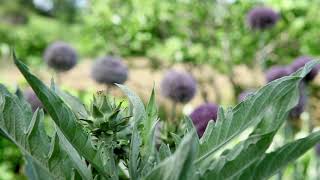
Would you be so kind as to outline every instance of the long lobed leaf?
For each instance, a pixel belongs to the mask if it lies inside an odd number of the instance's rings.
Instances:
[[[14,61],[16,65],[27,81],[43,104],[45,109],[50,115],[57,126],[65,136],[68,141],[72,144],[79,154],[87,159],[100,173],[106,177],[108,177],[110,173],[110,170],[104,168],[103,158],[100,151],[99,151],[92,145],[90,136],[83,130],[82,126],[78,123],[75,115],[72,111],[63,101],[58,95],[40,81],[36,76],[32,74],[24,64],[16,58],[14,53]]]
[[[196,163],[199,163],[208,157],[212,155],[222,147],[246,129],[251,126],[255,126],[266,116],[270,113],[270,109],[280,103],[281,97],[288,95],[288,89],[292,89],[296,87],[300,81],[312,68],[317,62],[311,62],[306,65],[304,69],[301,69],[292,76],[284,77],[274,81],[270,83],[258,91],[253,95],[247,98],[247,100],[239,104],[233,109],[229,109],[225,112],[220,107],[218,114],[218,118],[216,123],[210,122],[203,136],[200,140],[200,148],[198,156]],[[291,106],[285,106],[287,111],[291,108],[293,104],[297,103],[297,99],[293,97],[292,101]]]

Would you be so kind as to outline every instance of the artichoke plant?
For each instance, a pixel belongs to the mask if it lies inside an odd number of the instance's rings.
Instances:
[[[47,47],[44,53],[44,59],[48,66],[54,69],[55,71],[60,72],[67,71],[71,69],[76,65],[78,58],[78,57],[77,53],[73,47],[66,43],[61,41],[56,41],[58,42],[54,42]]]
[[[107,87],[107,91],[109,91],[111,86],[115,85],[115,83],[119,84],[123,84],[128,78],[128,69],[127,67],[122,61],[119,57],[109,56],[105,56],[107,57],[102,57],[97,59],[95,62],[92,67],[91,75],[93,79],[97,82],[101,84],[105,84]]]
[[[89,109],[83,105],[79,100],[67,93],[62,91],[52,83],[51,88],[48,87],[29,71],[23,63],[14,57],[15,63],[42,103],[44,108],[54,123],[54,135],[48,135],[44,128],[44,115],[42,109],[37,109],[33,114],[30,106],[24,99],[9,92],[4,86],[0,84],[0,130],[4,137],[9,139],[19,147],[26,160],[26,175],[31,179],[107,179],[116,180],[120,179],[171,180],[212,180],[238,179],[242,180],[267,179],[272,176],[315,146],[320,140],[320,132],[316,131],[301,139],[291,141],[267,152],[275,136],[287,117],[289,110],[298,103],[298,91],[300,82],[310,71],[316,63],[311,61],[302,69],[291,75],[271,82],[257,91],[235,107],[225,108],[219,108],[216,122],[210,121],[206,127],[204,134],[200,139],[196,134],[196,130],[190,118],[184,117],[184,130],[175,135],[176,146],[170,147],[162,141],[158,148],[155,144],[155,128],[159,118],[156,104],[154,90],[146,107],[135,93],[125,86],[117,85],[128,96],[128,102],[123,103],[111,100],[103,94],[96,95]],[[250,135],[245,139],[238,141],[234,141],[241,133],[249,129],[253,129]]]
[[[279,18],[279,14],[272,9],[267,7],[256,7],[252,9],[251,9],[247,15],[247,22],[248,24],[252,29],[263,30],[273,27],[275,25]]]
[[[202,105],[201,105],[194,110],[190,115],[190,117],[192,120],[194,124],[196,129],[199,136],[200,137],[202,136],[210,120],[215,121],[216,121],[217,117],[218,110],[219,106],[215,104],[211,103],[207,103]]]
[[[187,103],[192,100],[192,99],[195,95],[196,94],[197,86],[195,79],[188,73],[183,71],[179,71],[171,69],[172,70],[169,70],[165,73],[160,85],[161,94],[165,97],[171,100],[172,104],[172,108],[170,120],[172,121],[176,121],[176,107],[178,103],[184,104]]]

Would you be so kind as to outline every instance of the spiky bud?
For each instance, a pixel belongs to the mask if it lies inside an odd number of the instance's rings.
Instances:
[[[307,56],[301,56],[297,58],[292,62],[292,64],[290,66],[292,72],[294,72],[301,68],[305,66],[305,64],[312,60],[312,58]],[[304,80],[308,82],[313,80],[316,76],[318,73],[320,69],[320,66],[318,65],[312,69],[306,76],[304,79]]]
[[[68,44],[64,42],[58,41],[49,45],[46,49],[44,53],[44,59],[48,65],[50,67],[57,71],[64,72],[62,71],[67,71],[71,69],[76,65],[78,58],[77,51]]]
[[[42,103],[38,98],[34,92],[33,90],[29,89],[25,91],[24,92],[24,96],[27,101],[31,106],[32,111],[35,112],[37,108],[43,108],[43,104]]]
[[[131,112],[128,108],[122,106],[122,102],[118,103],[113,99],[109,97],[103,92],[98,92],[94,97],[88,113],[90,115],[85,119],[80,119],[83,124],[91,134],[94,145],[98,146],[105,145],[111,146],[115,155],[115,160],[124,159],[126,155],[129,148],[130,142],[130,138],[132,131],[130,124]]]
[[[274,26],[278,20],[279,18],[279,14],[272,9],[267,7],[256,7],[249,11],[249,12],[247,15],[247,22],[249,26],[253,29],[262,30],[270,28]]]
[[[307,102],[308,97],[307,96],[306,90],[306,86],[305,82],[302,81],[299,85],[299,99],[298,103],[294,108],[290,110],[289,115],[290,119],[298,119],[303,112],[304,112]]]
[[[266,71],[265,75],[267,82],[270,82],[274,80],[278,79],[282,77],[287,76],[291,74],[291,69],[287,67],[281,66],[274,66],[272,67],[268,70]]]
[[[238,102],[242,102],[243,101],[250,95],[254,93],[254,90],[245,90],[239,94],[238,97]]]
[[[190,117],[192,120],[197,130],[198,136],[201,138],[206,128],[209,121],[211,120],[216,121],[217,117],[218,107],[219,109],[218,105],[210,103],[205,104],[201,105],[194,110],[190,115]]]
[[[122,84],[127,80],[128,76],[128,70],[127,66],[123,64],[121,59],[117,57],[109,56],[105,56],[107,57],[98,58],[94,64],[92,68],[91,75],[93,79],[99,83],[112,85],[115,83]]]
[[[164,77],[161,82],[161,91],[162,95],[170,99],[175,102],[182,103],[186,103],[190,101],[195,95],[196,91],[196,87],[197,87],[195,79],[189,74],[188,73],[183,71],[170,70],[165,73]]]

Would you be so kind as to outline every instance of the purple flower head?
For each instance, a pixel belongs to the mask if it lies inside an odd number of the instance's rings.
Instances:
[[[282,77],[287,76],[291,74],[291,69],[287,67],[279,66],[274,66],[272,67],[268,70],[266,71],[265,75],[267,82],[270,82],[274,80],[278,79]]]
[[[305,66],[305,64],[312,60],[312,58],[307,56],[301,56],[297,58],[296,58],[290,66],[292,72],[294,72],[301,68]],[[311,81],[315,78],[318,73],[320,69],[320,66],[318,65],[312,69],[306,76],[305,79],[307,82]]]
[[[44,59],[48,65],[50,67],[56,70],[57,71],[67,71],[71,69],[76,65],[78,58],[77,52],[68,44],[64,42],[58,41],[53,43],[47,47],[44,53]]]
[[[92,68],[91,75],[93,79],[99,83],[108,84],[112,85],[115,83],[122,84],[127,80],[128,76],[128,69],[127,67],[122,61],[119,57],[107,56],[106,57],[98,58],[94,64]]]
[[[216,121],[217,117],[218,108],[220,108],[215,104],[208,103],[206,104],[201,105],[194,110],[190,115],[190,117],[192,120],[197,130],[198,136],[201,138],[206,128],[209,121],[211,120]]]
[[[174,70],[170,70],[165,73],[163,80],[162,78],[161,87],[161,91],[162,95],[170,99],[175,102],[184,103],[186,103],[190,101],[194,96],[196,92],[196,82],[194,78],[189,74],[185,72],[179,72]]]
[[[320,143],[318,143],[315,147],[315,151],[317,156],[320,157]]]
[[[25,91],[24,92],[24,96],[27,101],[31,106],[33,112],[35,112],[37,108],[43,108],[43,104],[42,103],[38,98],[34,92],[34,91],[30,89]]]
[[[300,116],[304,111],[307,103],[307,99],[306,86],[304,82],[302,81],[299,86],[299,99],[298,103],[294,108],[290,110],[289,115],[290,118],[293,119],[298,119]]]
[[[244,101],[247,97],[255,92],[254,90],[246,90],[242,92],[238,95],[238,102],[240,102]]]
[[[252,29],[256,29],[261,30],[267,29],[272,27],[275,25],[279,18],[279,14],[272,9],[267,7],[256,7],[252,9],[251,9],[247,15],[247,22]]]

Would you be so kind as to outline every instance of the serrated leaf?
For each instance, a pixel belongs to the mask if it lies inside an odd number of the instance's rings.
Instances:
[[[123,85],[117,84],[117,85],[126,95],[129,99],[131,104],[132,104],[133,110],[133,115],[132,120],[133,118],[134,123],[139,123],[144,120],[145,120],[146,116],[146,112],[143,103],[137,94],[136,94],[127,87]]]
[[[188,135],[184,137],[180,145],[174,154],[162,162],[152,171],[145,177],[142,179],[151,180],[157,179],[174,180],[193,180],[194,178],[195,173],[193,163],[194,158],[196,157],[197,147],[196,141],[194,139],[195,134],[188,134]]]
[[[139,172],[138,172],[140,160],[139,156],[140,152],[140,137],[139,132],[137,126],[134,126],[131,138],[130,150],[129,155],[129,171],[130,177],[134,180],[140,179],[139,178]]]
[[[149,141],[151,132],[152,130],[152,126],[153,126],[155,121],[157,121],[158,117],[158,111],[155,99],[155,90],[153,87],[152,92],[149,101],[146,107],[146,109],[147,117],[145,121],[143,121],[144,126],[143,135],[144,139],[144,143],[147,143]]]
[[[254,164],[247,168],[242,175],[237,178],[243,180],[253,180],[257,179],[261,180],[268,179],[275,174],[284,167],[298,158],[319,142],[320,142],[320,131],[312,133],[308,136],[304,138],[294,141],[283,146],[279,148],[273,152],[264,154],[261,159]]]
[[[53,81],[51,81],[51,89],[53,89],[55,93],[61,97],[66,103],[68,105],[69,105],[72,110],[79,120],[80,119],[88,119],[89,115],[84,105],[80,100],[69,93],[64,91],[63,91],[55,85]]]
[[[81,125],[77,123],[77,119],[75,115],[72,111],[56,93],[43,84],[36,76],[29,72],[29,69],[22,62],[18,60],[14,53],[14,61],[16,65],[20,71],[32,88],[42,103],[47,112],[51,116],[55,123],[59,128],[66,138],[74,147],[78,152],[82,156],[86,158],[100,173],[106,177],[110,174],[110,170],[106,170],[101,156],[101,152],[98,152],[93,146],[91,142],[90,136],[84,131]]]
[[[170,134],[174,142],[176,147],[178,147],[181,142],[182,138],[181,140],[181,137],[174,133],[170,132]]]
[[[286,119],[289,109],[295,106],[294,102],[298,97],[298,85],[289,88],[283,89],[278,90],[287,92],[277,100],[278,103],[273,106],[268,108],[268,115],[264,117],[257,127],[249,137],[249,138],[238,144],[231,150],[223,155],[213,162],[210,168],[212,170],[208,170],[203,177],[203,179],[210,179],[214,178],[223,180],[232,179],[243,172],[242,171],[248,167],[261,157],[268,148],[272,141],[274,136],[283,123]]]
[[[156,156],[157,156],[156,145],[156,140],[155,133],[157,126],[158,121],[155,121],[151,129],[149,136],[148,140],[149,138],[148,144],[146,144],[148,151],[144,153],[147,154],[143,157],[145,162],[143,162],[143,165],[141,173],[142,175],[143,176],[150,172],[153,168],[157,161]]]
[[[27,162],[25,168],[25,173],[29,180],[41,180],[45,179],[50,180],[54,180],[52,176],[48,173],[47,172],[42,166],[40,166],[32,160],[32,158],[28,155],[24,155],[26,162]]]
[[[60,146],[56,146],[56,149],[60,151],[59,156],[51,156],[57,160],[54,166],[50,166],[49,164],[50,159],[49,154],[51,148],[50,143],[50,138],[46,135],[43,124],[43,111],[36,110],[32,118],[28,115],[32,113],[30,108],[28,113],[25,108],[23,109],[26,103],[21,103],[22,99],[16,98],[18,97],[12,95],[0,84],[0,128],[13,143],[15,143],[26,156],[27,157],[32,159],[33,167],[43,167],[40,169],[38,169],[38,174],[47,174],[48,178],[52,177],[52,179],[67,179],[71,177],[70,170],[74,167],[72,163]],[[66,170],[62,173],[61,169]],[[46,172],[39,172],[44,171]]]
[[[117,85],[126,95],[129,99],[133,109],[132,122],[133,120],[133,127],[130,146],[129,161],[129,171],[130,177],[134,180],[139,179],[139,164],[141,160],[139,156],[140,156],[140,152],[141,138],[138,129],[139,123],[140,123],[146,119],[146,112],[143,104],[141,100],[135,93],[125,86],[123,85],[117,84]]]
[[[68,155],[70,159],[72,159],[73,162],[76,167],[77,167],[78,171],[77,173],[81,174],[81,176],[86,178],[87,179],[93,179],[92,173],[90,169],[87,167],[86,163],[80,156],[74,147],[68,141],[60,130],[61,129],[56,128],[57,134],[60,140],[60,142],[62,145],[62,147],[64,150]]]
[[[312,68],[317,62],[311,62],[306,65],[304,69],[301,69],[292,76],[284,77],[274,81],[268,84],[253,95],[248,97],[245,101],[239,104],[233,109],[228,109],[225,113],[220,107],[218,114],[217,122],[214,125],[211,121],[208,126],[203,136],[200,140],[200,148],[198,156],[196,163],[199,163],[216,152],[242,132],[249,127],[257,125],[261,121],[263,117],[267,116],[271,107],[275,106],[280,103],[279,101],[280,97],[284,96],[289,92],[285,89],[292,89],[297,87],[300,81]],[[292,100],[296,103],[297,99]]]
[[[171,151],[168,145],[167,145],[162,142],[159,148],[158,158],[160,162],[161,161],[162,161],[170,156],[171,156]]]

